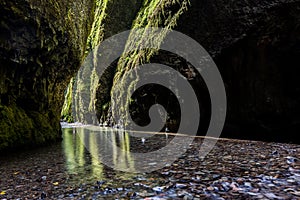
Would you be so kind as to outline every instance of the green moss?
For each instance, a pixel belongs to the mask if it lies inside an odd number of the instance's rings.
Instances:
[[[95,0],[96,5],[94,11],[94,18],[91,32],[87,40],[88,45],[85,54],[86,55],[93,49],[96,54],[97,50],[95,48],[106,38],[122,31],[132,28],[134,29],[144,27],[164,27],[167,29],[159,35],[152,34],[154,36],[148,39],[142,31],[142,37],[135,35],[130,35],[125,50],[136,46],[144,42],[150,42],[156,45],[157,49],[138,51],[122,55],[117,66],[117,70],[110,73],[115,73],[113,80],[105,78],[107,83],[101,84],[107,87],[113,86],[117,96],[113,97],[113,101],[120,103],[119,108],[125,108],[125,105],[130,101],[130,97],[125,97],[125,103],[121,97],[124,93],[121,88],[117,88],[115,83],[122,82],[123,74],[136,66],[149,61],[156,52],[168,31],[174,27],[180,15],[186,11],[189,3],[188,0],[179,1],[173,0],[144,0],[142,3],[141,0],[118,0]],[[99,78],[96,73],[97,61],[97,55],[94,55],[93,60],[85,69],[79,72],[76,78],[76,84],[74,97],[76,116],[74,116],[76,120],[85,122],[86,114],[97,110],[98,114],[98,119],[107,114],[103,107],[110,100],[101,97],[95,102],[97,90],[102,87],[99,83]],[[137,82],[133,81],[128,90],[133,91]],[[106,97],[111,95],[104,91],[100,92]],[[83,107],[85,101],[89,102],[88,107]],[[123,109],[118,109],[119,114],[125,111]],[[65,101],[69,101],[69,96],[66,97]],[[73,16],[69,14],[70,20]],[[109,83],[114,81],[114,85]],[[117,14],[114,10],[118,9]],[[138,80],[137,74],[135,79]],[[90,87],[90,91],[86,90]],[[69,105],[68,102],[64,104]]]
[[[0,126],[0,150],[8,148],[11,148],[15,146],[20,146],[26,144],[28,144],[32,138],[31,131],[34,130],[33,121],[26,115],[25,111],[15,106],[0,106],[0,119],[1,117]]]
[[[106,103],[102,105],[102,110],[107,110],[109,108],[110,104],[109,102]]]
[[[61,118],[65,121],[70,122],[74,122],[74,120],[72,114],[72,103],[73,89],[74,79],[72,78],[65,93],[65,99],[61,114]]]
[[[56,131],[59,127],[59,124],[57,122],[57,127],[50,125],[54,123],[49,123],[49,117],[47,113],[32,112],[28,113],[15,105],[5,106],[0,106],[0,118],[3,120],[0,120],[0,151],[2,150],[23,147],[28,147],[40,145],[50,142],[55,141],[61,138],[60,133]]]
[[[91,29],[94,5],[94,1],[84,0],[67,0],[63,1],[47,0],[34,1],[36,0],[16,1],[5,0],[0,2],[1,18],[0,28],[6,34],[2,34],[0,54],[7,55],[0,58],[0,74],[1,78],[0,83],[0,149],[28,146],[33,146],[53,141],[59,139],[61,130],[59,122],[63,101],[64,90],[67,86],[69,81],[78,69],[85,53],[87,39]],[[70,110],[70,99],[71,93],[68,92],[66,104],[63,109],[65,114]],[[64,116],[70,120],[68,115]],[[19,48],[12,48],[17,45]]]
[[[102,0],[96,0],[96,5],[94,13],[94,19],[91,32],[88,38],[88,46],[85,53],[87,55],[92,49],[94,53],[92,62],[85,66],[84,70],[79,71],[76,78],[76,85],[74,94],[75,110],[75,120],[87,123],[86,118],[91,112],[95,112],[97,109],[98,121],[103,114],[107,112],[108,108],[102,111],[102,105],[106,105],[109,100],[105,97],[109,96],[110,89],[105,89],[99,93],[103,93],[103,98],[96,99],[97,90],[105,85],[105,87],[111,87],[112,78],[105,78],[106,83],[99,84],[99,78],[96,73],[96,69],[98,61],[96,56],[98,46],[104,39],[130,28],[135,17],[141,5],[141,0]],[[87,109],[84,102],[89,102]],[[112,74],[116,70],[111,70]],[[118,12],[114,11],[118,10]]]
[[[128,52],[128,49],[137,49],[135,48],[142,44],[151,44],[157,48],[155,49],[146,49],[123,54],[119,61],[116,74],[115,73],[113,88],[114,92],[112,95],[113,104],[118,104],[112,108],[119,108],[116,110],[112,110],[119,116],[127,118],[129,116],[124,116],[126,112],[124,110],[130,102],[130,96],[128,96],[130,94],[136,89],[136,84],[139,79],[137,74],[134,75],[135,77],[131,83],[130,83],[127,91],[124,91],[122,86],[126,83],[122,79],[125,72],[141,64],[149,62],[151,57],[157,53],[162,42],[167,34],[169,30],[176,26],[176,22],[183,13],[187,11],[189,3],[188,0],[179,1],[173,0],[144,0],[143,6],[133,23],[132,28],[137,30],[137,28],[158,27],[165,27],[164,31],[160,32],[159,34],[155,33],[155,29],[152,29],[154,32],[145,34],[142,29],[139,34],[131,34],[128,39],[124,52]],[[125,94],[127,94],[127,98]]]
[[[88,43],[87,41],[88,47],[86,53],[87,54],[98,45],[100,44],[104,37],[104,26],[105,24],[103,23],[107,15],[107,7],[109,0],[96,0],[96,5],[94,14],[94,18],[92,27],[91,32],[88,38]]]

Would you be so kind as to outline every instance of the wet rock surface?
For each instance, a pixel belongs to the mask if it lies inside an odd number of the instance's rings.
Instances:
[[[300,108],[299,104],[300,96],[299,80],[297,75],[298,68],[299,42],[300,0],[236,1],[203,1],[191,0],[188,12],[184,13],[177,24],[176,30],[186,34],[200,43],[214,58],[220,70],[225,83],[229,98],[228,120],[226,137],[275,140],[290,142],[297,138],[294,133],[300,128]],[[102,15],[105,19],[94,19],[93,14],[102,13],[101,8],[97,10],[96,1],[71,1],[57,2],[44,0],[39,2],[28,0],[21,2],[14,0],[5,0],[0,2],[1,29],[0,46],[0,149],[23,147],[32,147],[61,139],[59,122],[66,86],[79,68],[89,43],[96,43],[103,39],[98,36],[98,31],[94,31],[96,37],[88,42],[88,37],[94,27],[107,37],[126,29],[130,28],[138,11],[143,10],[141,1],[107,1],[104,7],[108,10]],[[101,91],[97,95],[97,110],[103,109],[98,115],[106,118],[114,70],[108,70],[101,85]],[[183,68],[184,73],[191,74],[189,70]],[[172,11],[177,10],[176,6],[168,9]],[[193,85],[201,88],[199,82]],[[244,127],[251,127],[247,133]],[[203,94],[201,89],[195,93]],[[196,81],[201,82],[198,76]],[[83,72],[82,77],[87,78]]]
[[[61,2],[47,1],[42,0],[38,2],[30,0],[26,0],[21,2],[15,0],[9,1],[5,0],[0,2],[0,78],[0,151],[10,149],[39,146],[62,139],[61,135],[59,122],[64,96],[65,89],[71,78],[79,68],[86,46],[86,41],[90,31],[90,25],[92,22],[92,10],[94,5],[93,1],[65,1]]]
[[[167,164],[164,168],[150,173],[134,174],[119,172],[92,161],[88,152],[82,152],[83,157],[77,157],[78,153],[73,155],[63,144],[58,144],[33,151],[28,151],[0,157],[1,178],[0,183],[0,199],[187,199],[300,199],[300,145],[249,141],[229,140],[219,140],[214,148],[205,158],[199,157],[199,149],[204,139],[196,138],[185,153],[172,164]],[[70,168],[71,154],[75,157],[77,165]],[[162,140],[151,141],[149,145],[158,145]],[[81,150],[77,148],[76,152]]]
[[[210,53],[219,69],[225,84],[228,101],[228,115],[222,137],[280,142],[289,142],[298,141],[295,132],[299,131],[300,123],[299,117],[300,105],[299,80],[296,72],[298,67],[293,63],[300,63],[295,55],[299,55],[300,33],[299,27],[300,21],[300,0],[285,1],[277,0],[262,1],[258,0],[249,1],[245,0],[238,1],[208,0],[191,0],[191,8],[179,20],[176,30],[186,34],[200,43]],[[202,110],[209,109],[209,104],[205,104]]]

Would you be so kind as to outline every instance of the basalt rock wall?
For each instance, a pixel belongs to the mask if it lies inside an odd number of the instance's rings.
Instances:
[[[64,1],[2,0],[0,6],[0,150],[14,147],[35,146],[60,139],[61,135],[59,122],[67,85],[79,69],[80,65],[90,49],[95,47],[105,38],[132,27],[163,26],[175,29],[198,41],[213,57],[223,77],[228,97],[228,112],[223,137],[228,137],[296,142],[296,136],[300,126],[300,86],[297,74],[298,60],[300,53],[300,0],[255,0],[225,1],[191,0],[189,5],[173,1],[101,1],[84,0],[80,1]],[[121,67],[107,71],[106,79],[98,84],[97,99],[98,118],[106,119],[110,92],[116,73],[123,74]],[[202,85],[198,92],[197,85],[202,82],[200,77],[196,77],[192,84],[201,97]],[[158,53],[154,59],[161,60]],[[209,111],[204,111],[209,118]]]
[[[300,83],[298,75],[300,48],[300,1],[296,0],[283,1],[275,0],[261,1],[257,0],[245,1],[224,1],[192,0],[190,10],[180,18],[177,29],[198,41],[213,57],[222,75],[226,88],[228,103],[227,119],[222,136],[228,137],[300,143],[297,138],[300,128]]]
[[[60,113],[64,98],[64,92],[67,85],[78,69],[84,55],[86,44],[93,18],[93,13],[95,2],[91,0],[69,1],[61,1],[43,0],[39,1],[31,0],[4,0],[0,2],[0,150],[14,147],[34,146],[55,141],[61,138],[60,123]]]

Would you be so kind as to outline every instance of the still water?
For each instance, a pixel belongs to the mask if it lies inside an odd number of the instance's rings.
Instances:
[[[186,145],[188,143],[182,137],[178,137],[169,133],[149,133],[133,132],[97,126],[81,126],[65,124],[62,129],[63,141],[52,145],[30,150],[26,150],[0,156],[0,171],[8,177],[3,177],[3,181],[0,180],[0,186],[5,189],[8,185],[5,180],[12,181],[13,186],[16,180],[19,181],[32,184],[37,180],[42,180],[49,181],[51,178],[54,182],[75,184],[94,183],[99,180],[104,180],[113,184],[124,181],[136,180],[137,177],[141,176],[145,177],[145,173],[151,172],[169,165],[180,156],[175,154],[182,151],[185,146],[180,144],[184,141]]]
[[[162,167],[171,161],[172,157],[166,153],[163,157],[159,151],[171,143],[174,138],[174,135],[166,134],[135,133],[122,130],[92,126],[86,126],[84,127],[67,127],[62,129],[63,135],[63,139],[61,149],[65,158],[65,165],[66,169],[69,174],[81,174],[81,178],[90,178],[105,179],[105,172],[113,170],[116,175],[125,176],[127,179],[139,172],[150,172],[157,168]],[[170,153],[174,153],[172,147]]]
[[[164,180],[158,176],[160,175],[151,173],[151,177],[146,173],[140,173],[141,171],[150,172],[154,171],[159,163],[167,164],[169,155],[174,154],[173,149],[169,149],[170,153],[166,151],[165,155],[160,154],[159,150],[171,145],[176,135],[162,133],[158,134],[130,132],[118,129],[107,128],[96,126],[82,126],[64,125],[62,129],[63,141],[51,145],[34,149],[15,152],[0,156],[0,170],[1,174],[0,185],[0,191],[4,191],[0,197],[12,199],[27,197],[33,199],[47,195],[57,199],[71,198],[88,195],[96,199],[100,196],[113,191],[121,194],[128,195],[135,187],[139,188],[142,183],[147,183],[147,189],[152,192],[152,188],[160,184]]]

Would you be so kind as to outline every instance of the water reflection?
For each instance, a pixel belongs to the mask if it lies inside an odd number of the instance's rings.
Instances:
[[[94,178],[103,179],[103,166],[99,160],[97,156],[91,156],[97,152],[93,152],[98,148],[92,142],[93,138],[89,138],[85,137],[83,130],[79,130],[75,128],[62,128],[63,134],[63,141],[62,146],[66,162],[66,168],[69,174],[79,175],[79,177]],[[83,143],[82,138],[90,140],[91,148],[88,152]]]
[[[66,162],[66,167],[69,174],[79,175],[87,177],[101,179],[105,179],[105,173],[104,168],[108,168],[102,164],[101,159],[109,158],[113,160],[113,166],[109,166],[118,169],[127,168],[134,172],[134,161],[132,158],[130,150],[130,138],[128,133],[121,131],[117,131],[112,129],[102,128],[100,132],[99,129],[95,130],[90,128],[82,127],[72,128],[62,128],[63,136],[63,141],[62,146]],[[100,155],[104,152],[109,152],[109,149],[113,149],[112,150],[110,155]],[[105,151],[101,151],[104,147]],[[126,174],[127,177],[130,174]]]
[[[136,154],[141,154],[157,150],[168,144],[172,137],[167,138],[164,134],[160,135],[152,135],[145,140],[141,141],[141,138],[137,137],[131,137],[135,134],[115,129],[93,126],[84,126],[82,127],[77,127],[63,128],[63,149],[66,160],[66,168],[70,174],[77,174],[82,173],[83,175],[89,173],[88,177],[101,179],[105,178],[105,174],[108,168],[111,168],[115,170],[120,170],[125,169],[129,172],[136,172],[137,162],[140,157],[137,157]],[[116,174],[121,174],[121,172],[116,172]],[[104,162],[107,166],[103,166]],[[127,172],[125,176],[129,176]]]

